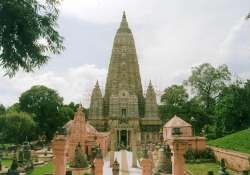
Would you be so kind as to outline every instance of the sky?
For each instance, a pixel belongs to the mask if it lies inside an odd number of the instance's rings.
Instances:
[[[151,79],[159,97],[165,88],[174,84],[180,84],[190,76],[192,68],[206,62],[210,63],[215,66],[223,64],[227,64],[234,76],[238,76],[244,79],[250,79],[250,20],[243,19],[250,11],[250,0],[155,0],[151,1],[139,0],[63,0],[60,9],[60,16],[58,22],[59,26],[58,30],[64,38],[65,50],[61,55],[52,55],[48,63],[33,73],[18,72],[14,78],[4,77],[2,69],[0,67],[0,103],[9,106],[17,102],[21,93],[29,89],[34,85],[43,85],[56,90],[64,98],[64,102],[68,103],[72,101],[77,103],[81,102],[85,106],[89,106],[90,95],[97,79],[103,91],[104,90],[108,66],[111,53],[113,40],[120,23],[123,11],[126,11],[128,22],[134,36],[138,57],[144,92]]]

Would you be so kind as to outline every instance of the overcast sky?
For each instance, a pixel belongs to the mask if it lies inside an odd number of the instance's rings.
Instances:
[[[0,103],[8,106],[18,101],[20,94],[34,85],[44,85],[57,90],[60,95],[64,97],[66,103],[73,101],[78,103],[81,102],[86,106],[88,106],[91,91],[98,78],[102,89],[104,89],[106,77],[114,36],[121,19],[122,11],[126,11],[128,21],[134,35],[140,67],[142,82],[144,91],[150,79],[151,79],[159,95],[164,88],[173,84],[179,84],[189,76],[192,67],[208,61],[215,66],[222,64],[227,64],[233,74],[237,75],[245,79],[250,78],[250,20],[246,21],[244,18],[250,10],[250,0],[154,0],[150,1],[144,0],[63,0],[61,7],[61,14],[59,20],[59,32],[64,36],[66,49],[61,55],[53,56],[46,65],[34,73],[25,73],[19,72],[14,78],[10,79],[0,74]]]

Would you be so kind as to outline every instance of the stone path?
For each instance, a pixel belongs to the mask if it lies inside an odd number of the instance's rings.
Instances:
[[[125,150],[121,150],[123,151],[115,152],[115,160],[116,158],[120,165],[120,171],[119,175],[141,175],[141,169],[139,168],[132,168],[132,152],[127,151]],[[110,168],[109,153],[104,159],[104,175],[112,175],[112,169]],[[140,167],[139,164],[138,162],[138,167]]]
[[[121,155],[121,170],[120,168],[121,173],[119,174],[124,175],[128,175],[129,174],[128,171],[128,165],[127,152],[124,150],[122,150],[120,151]]]

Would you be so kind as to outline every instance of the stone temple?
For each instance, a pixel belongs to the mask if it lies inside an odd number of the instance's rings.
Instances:
[[[111,131],[111,149],[115,149],[122,146],[133,149],[138,145],[146,143],[156,143],[160,141],[159,134],[162,124],[159,118],[155,91],[151,82],[150,82],[146,91],[146,95],[144,97],[141,81],[140,73],[135,44],[132,32],[128,24],[126,16],[124,11],[121,22],[114,39],[113,45],[106,83],[104,95],[102,93],[99,86],[98,80],[92,92],[88,120],[98,131]]]

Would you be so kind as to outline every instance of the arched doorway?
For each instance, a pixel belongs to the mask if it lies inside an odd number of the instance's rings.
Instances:
[[[121,146],[124,146],[126,148],[128,145],[127,141],[128,143],[128,135],[126,130],[121,130],[120,135],[121,133],[120,138],[120,142]]]

